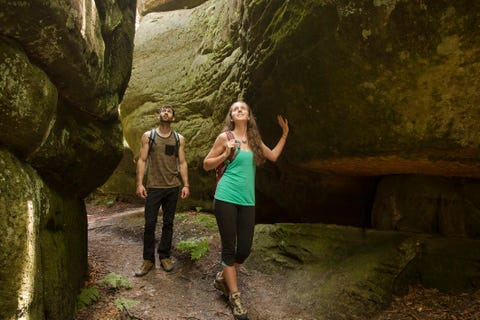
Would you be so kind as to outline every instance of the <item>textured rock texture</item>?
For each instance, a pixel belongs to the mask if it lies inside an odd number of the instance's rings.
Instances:
[[[0,319],[71,319],[74,311],[76,296],[87,270],[86,213],[82,199],[105,182],[120,160],[123,151],[122,132],[117,110],[126,88],[131,72],[135,15],[135,2],[119,0],[115,1],[39,1],[2,1],[0,12],[0,110],[0,222],[3,235],[0,245],[1,263]]]
[[[273,274],[284,274],[287,288],[297,288],[285,292],[290,303],[310,304],[312,313],[316,319],[370,319],[380,310],[389,304],[393,294],[399,295],[408,291],[408,286],[419,281],[427,287],[432,287],[455,292],[461,292],[477,290],[480,283],[479,261],[480,249],[480,240],[466,239],[451,239],[419,233],[370,230],[340,226],[316,224],[282,224],[256,225],[253,253],[246,262],[249,268],[260,270]]]
[[[140,15],[144,15],[151,12],[169,11],[183,9],[192,8],[201,4],[208,0],[142,0],[137,2],[137,8]]]
[[[132,78],[121,108],[125,136],[134,153],[138,153],[141,133],[156,125],[155,108],[166,103],[176,105],[178,111],[176,128],[187,138],[187,152],[192,183],[192,200],[205,206],[213,197],[214,175],[202,172],[201,163],[219,130],[227,109],[233,100],[245,99],[254,111],[265,142],[272,147],[281,133],[274,119],[277,113],[284,114],[290,121],[291,131],[285,151],[278,163],[260,168],[257,175],[257,215],[259,221],[321,222],[370,226],[372,210],[385,184],[379,184],[383,177],[422,175],[452,178],[451,184],[475,184],[480,175],[479,157],[480,129],[476,122],[480,114],[479,59],[478,4],[467,1],[444,0],[440,1],[218,1],[212,0],[192,9],[149,13],[142,17],[136,36]],[[471,179],[462,182],[458,177]]]

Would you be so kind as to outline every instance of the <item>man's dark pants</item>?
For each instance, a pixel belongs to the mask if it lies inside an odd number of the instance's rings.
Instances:
[[[173,234],[173,225],[175,213],[179,192],[179,187],[175,187],[173,188],[148,188],[145,209],[144,247],[143,254],[143,259],[155,262],[155,231],[158,217],[158,213],[161,205],[163,212],[163,224],[160,244],[157,251],[160,259],[166,258],[170,258]]]

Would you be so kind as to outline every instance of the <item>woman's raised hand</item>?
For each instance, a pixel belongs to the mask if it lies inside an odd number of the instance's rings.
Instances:
[[[282,132],[282,136],[286,138],[287,137],[289,132],[288,119],[287,119],[280,115],[277,115],[277,120],[279,125],[282,129],[283,133]]]

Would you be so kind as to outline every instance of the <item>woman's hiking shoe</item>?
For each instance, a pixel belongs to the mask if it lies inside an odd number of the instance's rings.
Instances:
[[[229,295],[229,290],[225,280],[223,277],[222,272],[218,272],[216,275],[214,282],[214,286],[217,290],[221,291],[227,298]]]
[[[135,272],[135,276],[140,277],[144,276],[145,275],[154,267],[154,263],[152,261],[148,260],[144,260],[139,270]]]
[[[160,260],[160,263],[163,269],[167,272],[173,271],[174,265],[173,261],[169,258],[164,258]]]
[[[238,320],[248,320],[247,310],[243,305],[240,298],[240,292],[234,292],[236,293],[231,293],[229,296],[229,300],[232,310],[235,319]]]

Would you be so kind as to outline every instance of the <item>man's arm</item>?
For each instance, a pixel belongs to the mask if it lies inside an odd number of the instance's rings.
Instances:
[[[141,146],[138,161],[137,159],[136,176],[136,193],[139,198],[145,199],[147,195],[147,192],[143,184],[143,180],[145,172],[149,146],[149,131],[143,134],[141,141]]]
[[[188,166],[185,155],[185,140],[183,136],[179,135],[180,140],[179,143],[178,157],[179,159],[180,174],[184,185],[183,186],[181,193],[181,197],[182,199],[186,199],[189,195],[190,193],[188,175]]]

